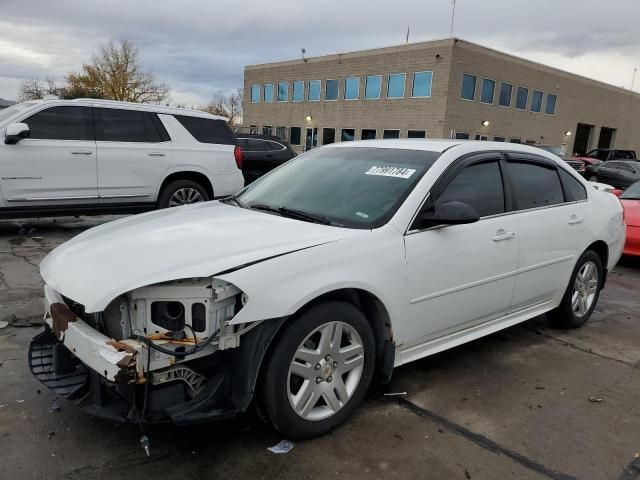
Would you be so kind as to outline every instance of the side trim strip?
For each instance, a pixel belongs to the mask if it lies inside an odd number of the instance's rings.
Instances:
[[[77,196],[55,197],[41,197],[19,198],[11,198],[5,200],[8,202],[33,201],[46,201],[69,200],[75,200],[96,199],[100,198],[96,195],[90,195],[88,196]]]
[[[459,286],[437,292],[410,300],[410,304],[414,304],[441,296],[472,288],[480,285],[493,282],[516,275],[534,270],[573,259],[575,255],[569,255],[557,259],[551,260],[527,267],[495,276],[485,279]]]

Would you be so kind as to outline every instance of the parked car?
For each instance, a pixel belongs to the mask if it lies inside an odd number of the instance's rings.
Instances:
[[[489,334],[545,313],[559,327],[576,328],[588,321],[609,273],[621,255],[625,234],[622,206],[615,196],[598,191],[554,155],[529,146],[491,142],[455,141],[370,140],[338,143],[311,150],[278,168],[228,199],[133,216],[88,230],[52,251],[40,264],[46,302],[45,329],[30,345],[29,363],[36,378],[88,411],[119,420],[188,423],[228,417],[244,411],[254,402],[262,416],[288,439],[321,435],[344,421],[362,401],[374,376],[389,381],[393,368]]]
[[[635,182],[640,180],[640,162],[634,161],[607,161],[602,163],[593,169],[591,174],[588,180],[610,184],[616,188],[625,189]]]
[[[243,152],[243,162],[242,169],[246,184],[251,183],[261,176],[296,156],[296,154],[288,143],[274,136],[256,135],[238,134],[238,140]]]
[[[612,194],[618,197],[622,194],[622,190],[616,188],[610,185],[602,183],[590,181],[589,182],[590,185],[597,190],[607,192]]]
[[[625,220],[627,225],[626,234],[626,239],[623,254],[635,256],[640,256],[640,181],[632,185],[620,195],[620,200],[624,209]]]
[[[0,111],[0,163],[2,167],[0,181],[0,217],[129,212],[140,211],[198,202],[233,194],[243,187],[240,147],[236,147],[236,138],[224,119],[204,112],[151,105],[88,99],[26,101]]]
[[[582,175],[584,175],[585,171],[585,167],[586,163],[582,160],[573,158],[567,155],[562,151],[560,147],[556,147],[547,145],[536,145],[536,147],[540,148],[548,152],[552,153],[556,155],[563,160],[572,168]]]
[[[578,156],[574,157],[574,160],[579,161],[585,161],[585,168],[584,177],[590,179],[594,174],[595,168],[597,168],[602,162],[612,160],[637,160],[636,152],[632,150],[608,149],[596,149],[589,151],[585,156]]]

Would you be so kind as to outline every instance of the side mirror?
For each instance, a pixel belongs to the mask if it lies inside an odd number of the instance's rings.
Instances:
[[[454,201],[449,202],[444,202],[440,204],[436,204],[434,212],[426,212],[422,214],[421,219],[423,226],[448,225],[467,224],[479,221],[479,214],[475,209],[466,203]]]
[[[16,144],[21,140],[30,136],[30,130],[28,125],[24,123],[14,123],[16,124],[11,124],[7,127],[6,132],[4,143],[10,145]]]

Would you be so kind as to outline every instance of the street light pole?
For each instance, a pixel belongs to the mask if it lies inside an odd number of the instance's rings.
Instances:
[[[638,68],[636,68],[638,67],[634,68],[633,73],[631,85],[631,89],[630,89],[633,96],[633,91],[635,80],[636,75]]]
[[[452,13],[451,18],[450,33],[449,37],[451,38],[453,35],[453,31],[455,14],[456,0],[452,0]]]

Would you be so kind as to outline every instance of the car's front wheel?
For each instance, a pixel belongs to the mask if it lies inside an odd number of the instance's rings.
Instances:
[[[579,259],[572,273],[569,285],[559,306],[548,314],[552,322],[560,328],[576,328],[581,326],[588,320],[596,306],[602,285],[603,271],[602,260],[596,252],[588,250]]]
[[[159,196],[158,205],[159,208],[165,208],[190,204],[203,202],[209,200],[209,195],[203,186],[196,182],[191,180],[177,180],[170,183],[164,187]]]
[[[328,302],[313,306],[297,318],[292,320],[279,335],[263,372],[260,395],[261,407],[269,423],[288,438],[295,439],[308,438],[326,433],[343,422],[363,400],[373,375],[375,351],[373,334],[370,325],[360,310],[347,302]]]

